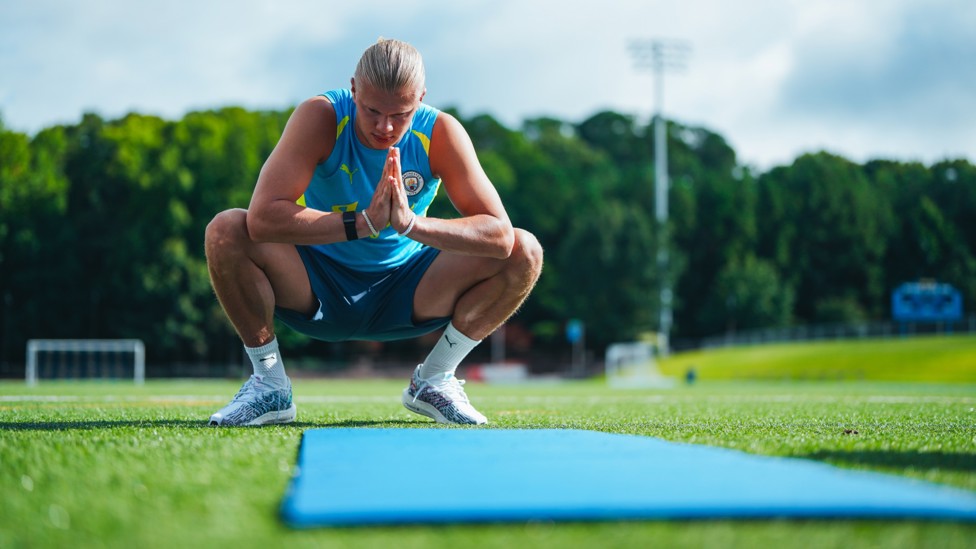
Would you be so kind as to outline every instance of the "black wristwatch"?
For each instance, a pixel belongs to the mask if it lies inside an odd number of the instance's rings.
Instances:
[[[359,239],[356,228],[356,212],[352,211],[347,211],[342,213],[342,218],[347,240],[351,241]]]

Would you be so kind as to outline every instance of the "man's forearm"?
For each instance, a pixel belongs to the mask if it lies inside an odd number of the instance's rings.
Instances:
[[[446,219],[419,217],[407,237],[440,250],[461,254],[505,259],[510,255],[514,245],[514,230],[508,219],[500,219],[490,215],[484,214],[455,219]]]
[[[278,200],[261,207],[252,206],[247,215],[248,232],[252,240],[259,242],[275,242],[302,245],[328,244],[347,240],[341,213],[325,212],[301,206],[292,202]],[[357,214],[356,219],[356,232],[361,239],[371,233],[362,215]]]

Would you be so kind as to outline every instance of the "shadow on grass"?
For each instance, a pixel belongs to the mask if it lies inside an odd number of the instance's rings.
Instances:
[[[0,422],[0,431],[6,430],[13,431],[52,431],[87,430],[126,428],[179,428],[202,429],[215,429],[219,427],[211,427],[206,420],[128,420],[124,421],[104,420],[95,421],[61,421],[39,422]],[[298,429],[321,428],[392,426],[413,426],[434,425],[430,422],[422,420],[378,420],[374,421],[366,420],[344,420],[331,422],[297,422],[268,426],[275,428],[289,428]],[[235,427],[225,426],[218,428],[227,429],[253,429],[258,427]]]
[[[856,465],[905,469],[934,470],[946,470],[968,472],[976,472],[976,454],[961,452],[945,452],[893,451],[873,450],[851,451],[839,451],[833,450],[814,452],[800,457],[829,462],[838,465]]]

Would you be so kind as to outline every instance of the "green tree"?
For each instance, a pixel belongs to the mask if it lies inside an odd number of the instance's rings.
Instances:
[[[873,316],[881,315],[886,306],[884,263],[893,217],[891,202],[867,179],[859,166],[843,158],[825,153],[803,155],[790,166],[775,168],[759,178],[759,256],[770,259],[796,293],[796,316],[803,321],[816,321],[816,303],[830,297],[852,297]]]
[[[702,336],[714,333],[715,324],[707,320],[709,314],[703,310],[719,275],[726,266],[739,264],[754,254],[757,243],[756,206],[757,196],[756,184],[750,172],[737,166],[734,152],[722,138],[705,129],[672,124],[672,138],[669,148],[675,161],[672,171],[671,212],[674,244],[687,262],[676,285],[678,300],[675,317],[675,336]]]
[[[886,288],[889,293],[903,282],[930,279],[950,283],[962,291],[966,310],[973,310],[976,305],[976,225],[971,214],[976,208],[976,168],[966,160],[942,161],[930,167],[915,162],[873,161],[864,166],[865,174],[891,199],[896,216],[889,237],[890,242],[885,259]]]
[[[613,201],[601,205],[592,215],[580,218],[569,230],[564,245],[557,251],[552,268],[559,273],[559,287],[558,298],[546,304],[563,319],[581,318],[587,326],[587,339],[590,346],[600,348],[612,342],[633,340],[654,326],[659,306],[657,289],[659,281],[653,259],[656,248],[655,236],[648,218],[641,209],[631,204]]]
[[[64,303],[59,301],[64,271],[61,258],[72,249],[63,247],[63,218],[67,205],[66,194],[68,182],[61,172],[66,138],[61,128],[53,128],[42,131],[33,139],[23,134],[8,130],[0,123],[0,372],[3,364],[18,361],[23,354],[25,341],[40,334],[31,328],[40,322],[55,324],[63,317]]]
[[[71,182],[65,224],[71,231],[69,239],[85,251],[74,258],[77,281],[68,293],[69,302],[79,311],[83,311],[84,325],[75,327],[71,337],[138,337],[152,341],[157,349],[197,345],[195,328],[201,320],[188,290],[190,286],[188,247],[183,235],[190,221],[183,194],[192,183],[192,175],[184,166],[171,138],[172,124],[159,118],[132,114],[108,123],[93,115],[86,116],[81,125],[72,130],[72,144],[66,158],[66,174]]]
[[[633,116],[607,111],[592,115],[577,126],[578,136],[591,148],[602,152],[609,157],[611,163],[608,173],[620,184],[611,189],[604,188],[604,192],[609,192],[616,199],[627,201],[645,208],[648,214],[653,217],[654,205],[653,154],[654,148],[651,128],[639,125]]]
[[[791,321],[794,296],[792,290],[781,279],[774,266],[768,261],[748,255],[731,259],[718,273],[701,310],[701,327],[704,334],[733,333],[737,331],[768,327],[787,326]]]
[[[670,236],[670,276],[674,282],[675,337],[697,337],[724,331],[783,325],[792,322],[850,321],[887,316],[890,291],[901,282],[926,277],[948,282],[962,290],[967,310],[976,307],[976,169],[966,160],[947,160],[931,166],[877,159],[862,166],[825,152],[805,155],[759,175],[737,164],[735,152],[718,133],[669,121],[670,223],[658,228],[654,220],[653,131],[629,115],[605,111],[574,124],[552,118],[534,118],[512,131],[490,116],[458,117],[469,131],[482,164],[498,190],[515,225],[534,232],[546,249],[546,268],[533,295],[514,320],[534,332],[538,348],[562,346],[562,326],[569,317],[586,321],[591,349],[656,328],[659,307],[658,236],[665,230]],[[240,343],[211,292],[203,249],[205,226],[219,210],[247,206],[260,168],[277,141],[291,111],[255,112],[232,107],[191,113],[174,122],[135,113],[112,121],[88,113],[78,124],[48,128],[33,137],[0,128],[0,364],[18,361],[28,337],[139,337],[150,341],[151,361],[240,360]],[[282,329],[292,354],[323,353],[324,346]],[[435,200],[431,216],[456,216],[449,199]]]
[[[569,282],[570,271],[578,268],[577,261],[585,260],[590,251],[585,248],[576,248],[567,235],[576,228],[592,222],[605,222],[603,214],[608,199],[621,184],[611,159],[604,153],[591,147],[577,135],[575,127],[555,119],[542,118],[525,121],[521,132],[508,130],[489,116],[483,115],[463,122],[471,135],[487,173],[495,182],[514,224],[533,232],[546,250],[546,269],[533,294],[514,321],[524,323],[532,329],[541,345],[561,343],[561,327],[570,314],[565,304],[565,295],[578,290]],[[577,254],[577,260],[569,259],[573,254]],[[605,278],[617,275],[607,272]]]
[[[932,198],[933,206],[926,204],[919,221],[928,231],[929,252],[931,256],[926,258],[932,277],[951,284],[963,292],[966,311],[976,311],[976,214],[976,166],[964,159],[942,161],[931,167],[932,181],[931,191],[926,194]]]

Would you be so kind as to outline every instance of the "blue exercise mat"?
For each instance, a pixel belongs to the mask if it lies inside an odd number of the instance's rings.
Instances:
[[[298,470],[280,508],[285,522],[297,527],[418,523],[487,522],[542,520],[725,519],[734,518],[907,518],[975,521],[976,493],[886,474],[846,470],[810,460],[758,456],[721,448],[668,442],[648,437],[575,430],[414,429],[370,429],[338,428],[305,431],[298,458]]]

